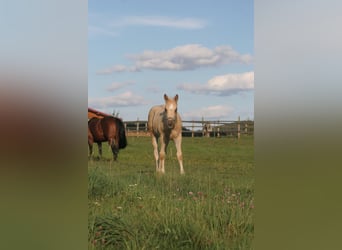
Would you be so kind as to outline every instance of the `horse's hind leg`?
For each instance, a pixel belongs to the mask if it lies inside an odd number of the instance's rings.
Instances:
[[[118,156],[119,150],[114,144],[113,146],[111,146],[113,154],[114,160],[115,161],[116,161]]]
[[[102,143],[100,142],[97,143],[98,147],[99,153],[100,158],[102,158]]]
[[[109,142],[109,144],[112,150],[114,161],[116,161],[118,156],[119,150],[118,144],[117,146],[114,139],[110,139]]]

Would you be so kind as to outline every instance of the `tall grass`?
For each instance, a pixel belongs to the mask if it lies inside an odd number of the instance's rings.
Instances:
[[[89,249],[244,249],[250,249],[254,232],[254,154],[253,137],[243,137],[239,140],[224,138],[183,138],[183,148],[185,176],[180,175],[174,145],[170,144],[165,164],[166,175],[162,176],[155,174],[155,166],[150,138],[138,138],[130,137],[128,141],[128,147],[120,152],[118,162],[111,162],[111,151],[104,145],[104,157],[100,160],[90,160],[88,165],[89,243]]]

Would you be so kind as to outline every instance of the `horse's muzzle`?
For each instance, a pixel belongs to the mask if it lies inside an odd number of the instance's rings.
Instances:
[[[168,128],[171,128],[169,129],[174,128],[175,123],[175,119],[169,118],[167,120],[167,124]]]

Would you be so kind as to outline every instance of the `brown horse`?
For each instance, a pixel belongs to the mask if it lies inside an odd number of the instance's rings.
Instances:
[[[177,156],[180,167],[180,173],[184,174],[181,145],[182,139],[182,123],[181,118],[177,110],[178,94],[173,98],[169,98],[165,93],[164,95],[165,104],[163,105],[155,106],[150,109],[148,116],[148,128],[151,134],[152,138],[152,144],[154,148],[154,155],[156,163],[156,171],[164,174],[165,172],[164,164],[165,160],[165,155],[167,148],[170,139],[174,141],[177,151]],[[158,156],[158,140],[160,136],[160,143],[161,141],[160,152]]]
[[[114,117],[108,116],[103,117],[105,118],[99,118],[95,117],[91,118],[88,122],[88,134],[89,156],[93,155],[93,143],[96,142],[98,146],[99,152],[100,157],[102,157],[102,142],[107,141],[112,149],[113,155],[114,160],[116,160],[120,149],[126,148],[127,143],[124,125],[121,119]]]

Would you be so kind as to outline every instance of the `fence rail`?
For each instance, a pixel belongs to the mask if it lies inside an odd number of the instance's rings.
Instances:
[[[185,137],[235,137],[240,138],[241,135],[254,135],[254,121],[248,120],[244,121],[240,121],[240,117],[235,121],[221,120],[213,121],[203,120],[199,121],[193,120],[186,120],[182,121],[182,135]],[[127,136],[148,136],[150,135],[148,131],[147,124],[147,120],[138,120],[134,121],[124,121]]]

